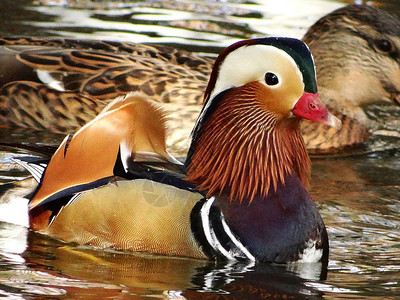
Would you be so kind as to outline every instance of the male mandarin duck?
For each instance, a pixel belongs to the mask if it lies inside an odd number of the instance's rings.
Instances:
[[[328,111],[318,97],[313,59],[307,46],[300,40],[289,38],[261,38],[237,42],[225,49],[216,59],[204,97],[204,106],[194,126],[191,143],[184,166],[166,151],[165,115],[156,102],[139,93],[128,94],[113,101],[94,119],[81,128],[75,135],[66,137],[45,168],[40,164],[26,159],[24,163],[40,182],[29,203],[30,228],[68,242],[164,255],[206,259],[245,260],[282,263],[327,261],[329,248],[325,225],[313,201],[307,191],[310,169],[310,161],[300,129],[300,119],[306,119],[339,128],[341,122]]]
[[[163,108],[169,112],[169,127],[171,131],[167,143],[172,152],[181,154],[186,152],[189,145],[187,139],[201,107],[202,95],[214,60],[187,52],[158,45],[145,45],[128,43],[32,38],[5,38],[0,40],[3,45],[1,63],[10,66],[0,79],[0,123],[66,133],[85,124],[101,111],[112,98],[134,91],[141,91],[156,101],[164,103]],[[321,98],[342,120],[345,126],[337,133],[326,126],[303,122],[302,129],[309,152],[323,152],[336,151],[344,147],[362,144],[368,140],[371,129],[371,123],[362,107],[373,102],[387,101],[399,104],[400,78],[400,69],[398,57],[400,27],[398,19],[371,6],[359,5],[350,5],[330,13],[312,26],[304,38],[315,58]]]

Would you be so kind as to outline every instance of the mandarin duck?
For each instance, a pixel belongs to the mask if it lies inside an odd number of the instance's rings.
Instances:
[[[184,164],[173,157],[166,149],[166,115],[155,101],[138,92],[117,98],[106,107],[101,113],[72,136],[68,135],[48,162],[30,158],[20,158],[21,162],[40,183],[29,201],[29,222],[32,229],[67,242],[171,256],[219,260],[247,260],[278,263],[327,261],[329,249],[326,228],[315,204],[308,193],[310,161],[300,129],[300,120],[305,119],[339,128],[341,122],[328,111],[318,97],[313,59],[307,46],[300,40],[289,38],[261,38],[237,42],[225,49],[216,59],[204,97],[204,105],[194,127],[188,153]]]
[[[372,104],[389,103],[400,105],[400,61],[399,57],[400,41],[400,22],[398,18],[382,10],[366,5],[350,5],[337,10],[316,22],[303,37],[303,41],[309,46],[314,56],[321,99],[343,122],[343,129],[337,132],[324,128],[317,124],[303,123],[303,127],[308,149],[315,151],[328,151],[332,148],[361,145],[367,141],[370,135],[379,134],[378,129],[385,120],[375,118],[368,113],[369,108]],[[392,132],[400,129],[395,123],[391,128]]]
[[[104,108],[112,98],[134,91],[140,91],[150,96],[153,100],[164,103],[163,108],[168,112],[170,133],[167,142],[172,153],[183,155],[189,146],[187,138],[202,106],[202,96],[214,59],[163,46],[100,41],[88,41],[63,39],[23,38],[3,38],[0,59],[4,70],[0,77],[0,121],[3,125],[24,127],[68,133],[88,122]],[[326,126],[303,122],[302,129],[308,152],[336,152],[340,149],[365,143],[369,138],[372,123],[363,110],[364,106],[373,102],[386,101],[398,103],[400,69],[398,57],[400,25],[398,19],[381,10],[365,5],[349,5],[335,11],[322,18],[309,29],[304,38],[315,58],[321,98],[342,120],[344,125],[341,131],[329,130]]]

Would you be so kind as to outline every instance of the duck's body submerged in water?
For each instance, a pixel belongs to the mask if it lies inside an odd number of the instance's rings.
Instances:
[[[10,64],[7,73],[0,76],[0,82],[3,86],[0,97],[0,120],[4,124],[55,131],[65,133],[80,127],[98,114],[112,98],[134,91],[141,91],[160,103],[167,103],[163,106],[169,113],[171,133],[166,143],[176,153],[185,153],[188,147],[187,137],[202,106],[202,96],[213,63],[212,59],[162,46],[125,43],[32,38],[26,39],[11,38],[2,40],[3,46],[2,65]],[[370,122],[362,107],[372,102],[387,101],[398,104],[400,85],[399,47],[400,23],[398,19],[374,7],[361,5],[350,5],[327,15],[311,27],[304,38],[315,58],[321,99],[343,119],[344,127],[337,133],[322,125],[304,123],[302,129],[308,150],[314,152],[334,152],[346,147],[360,145],[368,140],[370,132]],[[32,68],[38,72],[33,73]]]
[[[327,261],[329,249],[327,233],[322,218],[307,191],[310,168],[310,161],[299,129],[302,118],[339,128],[341,122],[328,111],[319,100],[312,56],[304,43],[296,39],[284,38],[264,38],[238,42],[224,50],[216,60],[204,98],[204,105],[193,131],[192,140],[186,160],[183,166],[166,151],[165,117],[155,103],[140,94],[130,94],[111,103],[103,112],[72,136],[67,136],[42,172],[39,164],[31,161],[26,163],[40,182],[29,203],[30,228],[69,242],[166,255],[199,258],[258,261],[283,263]]]

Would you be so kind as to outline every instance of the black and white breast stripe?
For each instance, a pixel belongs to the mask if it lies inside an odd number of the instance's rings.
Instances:
[[[223,258],[229,260],[248,260],[255,261],[255,258],[233,233],[226,222],[224,215],[216,205],[213,205],[216,198],[212,197],[209,199],[204,199],[198,202],[196,206],[193,209],[191,215],[191,225],[193,234],[206,255],[212,258]]]

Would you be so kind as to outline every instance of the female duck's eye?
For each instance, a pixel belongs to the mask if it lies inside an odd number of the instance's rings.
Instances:
[[[378,50],[385,52],[391,52],[393,49],[392,43],[388,40],[386,39],[377,39],[379,40],[375,40],[375,44]]]
[[[265,81],[267,85],[275,85],[279,83],[279,79],[278,78],[274,73],[268,72],[265,75]]]

